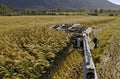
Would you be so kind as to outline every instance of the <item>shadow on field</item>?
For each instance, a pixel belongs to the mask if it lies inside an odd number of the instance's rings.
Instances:
[[[60,67],[59,64],[63,62],[65,59],[66,61],[66,57],[70,55],[69,54],[73,52],[75,50],[69,51],[69,50],[71,46],[71,43],[70,42],[66,44],[68,45],[66,46],[61,50],[58,52],[57,53],[54,61],[52,65],[53,66],[50,66],[47,70],[46,68],[46,73],[43,73],[42,76],[41,75],[39,79],[50,79],[52,75],[52,73],[53,73]]]

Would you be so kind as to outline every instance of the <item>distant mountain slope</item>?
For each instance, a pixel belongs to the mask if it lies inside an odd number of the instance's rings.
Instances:
[[[106,0],[0,0],[0,3],[3,4],[7,5],[11,7],[18,8],[44,8],[48,9],[53,8],[78,8],[76,9],[80,8],[84,8],[88,9],[99,8],[112,9],[110,8],[115,9],[119,9],[120,7],[120,6],[117,5],[110,2]]]

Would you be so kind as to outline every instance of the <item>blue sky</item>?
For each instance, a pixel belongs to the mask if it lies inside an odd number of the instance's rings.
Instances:
[[[119,4],[120,6],[120,0],[107,0],[116,4]]]

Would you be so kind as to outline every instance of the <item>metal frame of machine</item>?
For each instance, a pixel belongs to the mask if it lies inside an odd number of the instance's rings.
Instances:
[[[50,29],[61,30],[61,31],[65,31],[69,33],[73,33],[73,35],[71,39],[72,39],[72,43],[74,48],[82,48],[83,50],[84,56],[83,67],[83,71],[84,79],[98,79],[97,73],[96,70],[92,57],[90,49],[93,49],[98,46],[98,44],[99,40],[96,38],[94,38],[94,36],[93,29],[90,27],[81,26],[80,24],[63,24],[59,25],[55,25],[50,27]]]

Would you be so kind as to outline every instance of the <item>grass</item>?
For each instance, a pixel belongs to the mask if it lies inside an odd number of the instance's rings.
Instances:
[[[94,25],[94,27],[100,24],[105,24],[114,20],[115,20],[116,17],[106,17],[84,16],[0,16],[0,60],[1,58],[0,65],[0,78],[7,79],[7,78],[14,79],[20,78],[23,79],[33,79],[40,78],[43,73],[50,67],[51,67],[52,63],[55,59],[60,51],[66,46],[69,41],[69,39],[71,35],[60,31],[49,30],[48,27],[49,26],[56,24],[67,23],[82,23],[88,25]],[[71,67],[74,63],[74,61],[79,59],[81,57],[77,56],[80,54],[77,52],[72,53],[74,54],[70,54],[70,57],[66,57],[66,61],[63,62],[63,68],[61,64],[60,67],[60,72],[59,71],[55,73],[61,73],[58,75],[64,74],[66,69],[68,69],[69,65],[66,65],[70,63],[71,65]],[[65,69],[64,67],[65,65]]]

